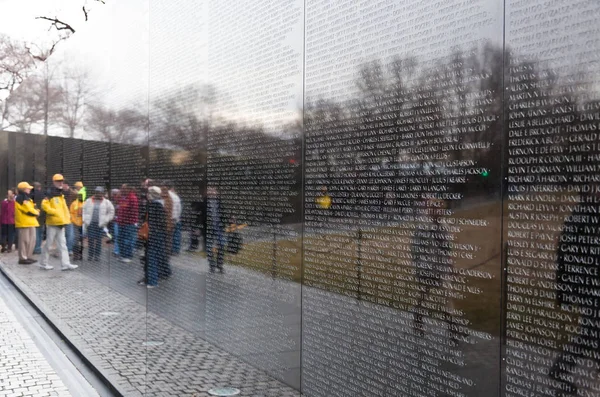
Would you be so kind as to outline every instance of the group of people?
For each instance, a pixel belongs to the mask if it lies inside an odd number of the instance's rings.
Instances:
[[[160,182],[147,180],[141,186],[141,195],[132,187],[126,184],[119,189],[113,189],[108,195],[103,187],[96,187],[91,197],[87,198],[87,190],[82,182],[76,182],[71,189],[60,173],[52,177],[52,185],[45,193],[37,182],[32,186],[26,181],[19,183],[16,189],[10,189],[0,208],[0,216],[2,243],[2,252],[11,252],[16,242],[19,254],[19,264],[25,265],[37,263],[34,255],[41,254],[39,266],[47,271],[54,268],[48,263],[51,255],[60,258],[62,270],[72,270],[79,267],[71,262],[83,260],[84,239],[87,239],[87,261],[100,261],[103,240],[114,243],[113,253],[124,263],[131,263],[139,246],[144,248],[145,253],[142,257],[146,276],[138,283],[149,288],[157,287],[159,278],[167,278],[171,276],[170,256],[180,254],[182,227],[182,202],[171,181]]]

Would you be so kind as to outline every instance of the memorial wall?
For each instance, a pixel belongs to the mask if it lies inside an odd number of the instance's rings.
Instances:
[[[209,345],[250,365],[276,382],[306,396],[515,397],[594,396],[600,394],[600,273],[600,33],[597,27],[600,3],[586,0],[438,0],[432,1],[262,0],[230,2],[149,0],[147,26],[136,28],[148,43],[130,42],[133,53],[146,45],[148,50],[129,63],[113,54],[114,88],[119,81],[118,101],[91,95],[89,124],[73,137],[0,132],[0,187],[3,191],[22,180],[50,185],[53,173],[62,173],[71,184],[81,179],[91,195],[94,188],[135,190],[140,201],[139,225],[147,219],[148,187],[159,186],[166,217],[162,250],[167,254],[156,289],[133,290],[137,280],[148,273],[143,261],[151,251],[139,242],[131,266],[123,266],[106,246],[98,264],[83,262],[80,273],[102,283],[110,299],[102,298],[104,313],[134,312],[133,304],[124,308],[113,305],[123,295],[144,306],[132,323],[110,325],[125,338],[144,339],[156,350],[126,350],[144,362],[121,377],[143,395],[162,395],[175,361],[187,364],[177,370],[178,395],[193,395],[200,372],[218,371],[205,362]],[[133,65],[141,71],[131,89],[115,75]],[[255,383],[257,374],[242,371],[233,378],[239,388]],[[81,328],[81,334],[90,339],[97,331]],[[88,283],[79,278],[76,287],[83,291]]]

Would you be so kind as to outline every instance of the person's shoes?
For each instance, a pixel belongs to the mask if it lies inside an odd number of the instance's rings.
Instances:
[[[33,259],[28,259],[26,260],[30,263],[28,264],[33,264],[38,262],[37,260]]]
[[[12,251],[12,249],[10,248],[6,250],[6,253],[11,253]]]
[[[33,253],[35,255],[39,255],[41,254],[41,250],[37,251],[39,250],[34,250]]]
[[[120,262],[125,263],[131,263],[132,261],[131,259],[127,258],[122,258],[121,257]]]
[[[46,264],[40,264],[39,267],[45,270],[50,270],[54,269],[54,267],[50,265]]]
[[[146,280],[144,279],[142,279],[138,281],[137,284],[141,286],[147,285],[146,284]]]
[[[23,259],[18,261],[18,264],[24,265],[28,265],[32,263],[31,261],[30,263],[30,261],[26,259]]]
[[[159,286],[157,285],[152,285],[148,284],[146,285],[147,289],[153,289]]]
[[[78,265],[68,264],[64,266],[63,266],[61,270],[64,271],[73,270],[78,268],[79,267]]]
[[[0,253],[4,253],[8,250],[4,247],[2,247],[2,250],[1,248]]]
[[[223,274],[225,273],[223,268],[221,267],[220,266],[219,271],[222,275]]]

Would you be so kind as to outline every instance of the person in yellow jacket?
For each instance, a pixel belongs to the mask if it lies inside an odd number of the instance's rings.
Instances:
[[[62,270],[73,270],[79,266],[70,263],[69,254],[66,242],[65,226],[71,223],[69,209],[67,206],[63,192],[63,185],[64,179],[61,174],[55,174],[52,179],[53,185],[47,193],[42,203],[42,208],[46,215],[46,242],[42,251],[42,261],[40,266],[46,270],[52,270],[53,266],[49,265],[50,249],[55,241],[60,253]]]
[[[73,259],[74,260],[81,260],[83,248],[82,241],[83,232],[82,228],[83,224],[83,214],[84,196],[79,192],[77,199],[72,202],[70,207],[70,211],[71,221],[74,227]]]
[[[328,209],[331,207],[332,201],[331,197],[328,193],[327,189],[324,185],[321,189],[321,195],[316,197],[316,203],[320,208],[324,209]]]
[[[27,182],[20,182],[17,187],[18,193],[15,202],[15,226],[18,232],[18,242],[19,264],[27,265],[38,262],[32,258],[36,242],[36,229],[39,225],[37,218],[39,215],[39,210],[35,208],[35,204],[30,197],[32,186]]]

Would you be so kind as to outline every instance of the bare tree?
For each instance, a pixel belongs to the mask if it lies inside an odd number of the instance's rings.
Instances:
[[[43,94],[40,88],[40,83],[36,77],[32,76],[19,86],[6,101],[6,118],[5,122],[6,127],[15,127],[19,132],[31,133],[32,126],[43,120]]]
[[[4,35],[0,35],[0,124],[0,128],[5,127],[8,111],[6,100],[24,80],[34,65],[34,61],[30,56],[26,48],[22,45],[10,39]]]
[[[212,118],[216,101],[216,96],[213,87],[207,85],[202,87],[190,86],[165,96],[153,102],[150,114],[150,142],[154,144],[189,149],[198,147],[203,143],[212,124]]]
[[[146,115],[134,108],[127,108],[116,111],[108,108],[102,105],[90,105],[87,112],[86,123],[87,129],[96,132],[101,140],[118,143],[128,143],[132,144],[139,143],[144,143],[147,137],[147,130],[148,120]]]
[[[70,138],[74,138],[76,129],[81,123],[85,116],[86,102],[93,102],[95,92],[92,80],[87,70],[66,67],[63,72],[60,84],[60,107],[56,116],[55,122],[66,130]]]
[[[53,31],[57,32],[60,39],[61,40],[68,38],[72,34],[76,32],[73,23],[68,22],[64,19],[57,16],[52,16],[43,15],[36,17],[36,19],[50,23],[49,31]],[[105,4],[105,0],[98,0],[86,1],[84,0],[79,2],[79,5],[73,5],[74,8],[76,6],[81,7],[82,14],[81,14],[85,21],[89,20],[90,13],[93,7],[92,4]]]

